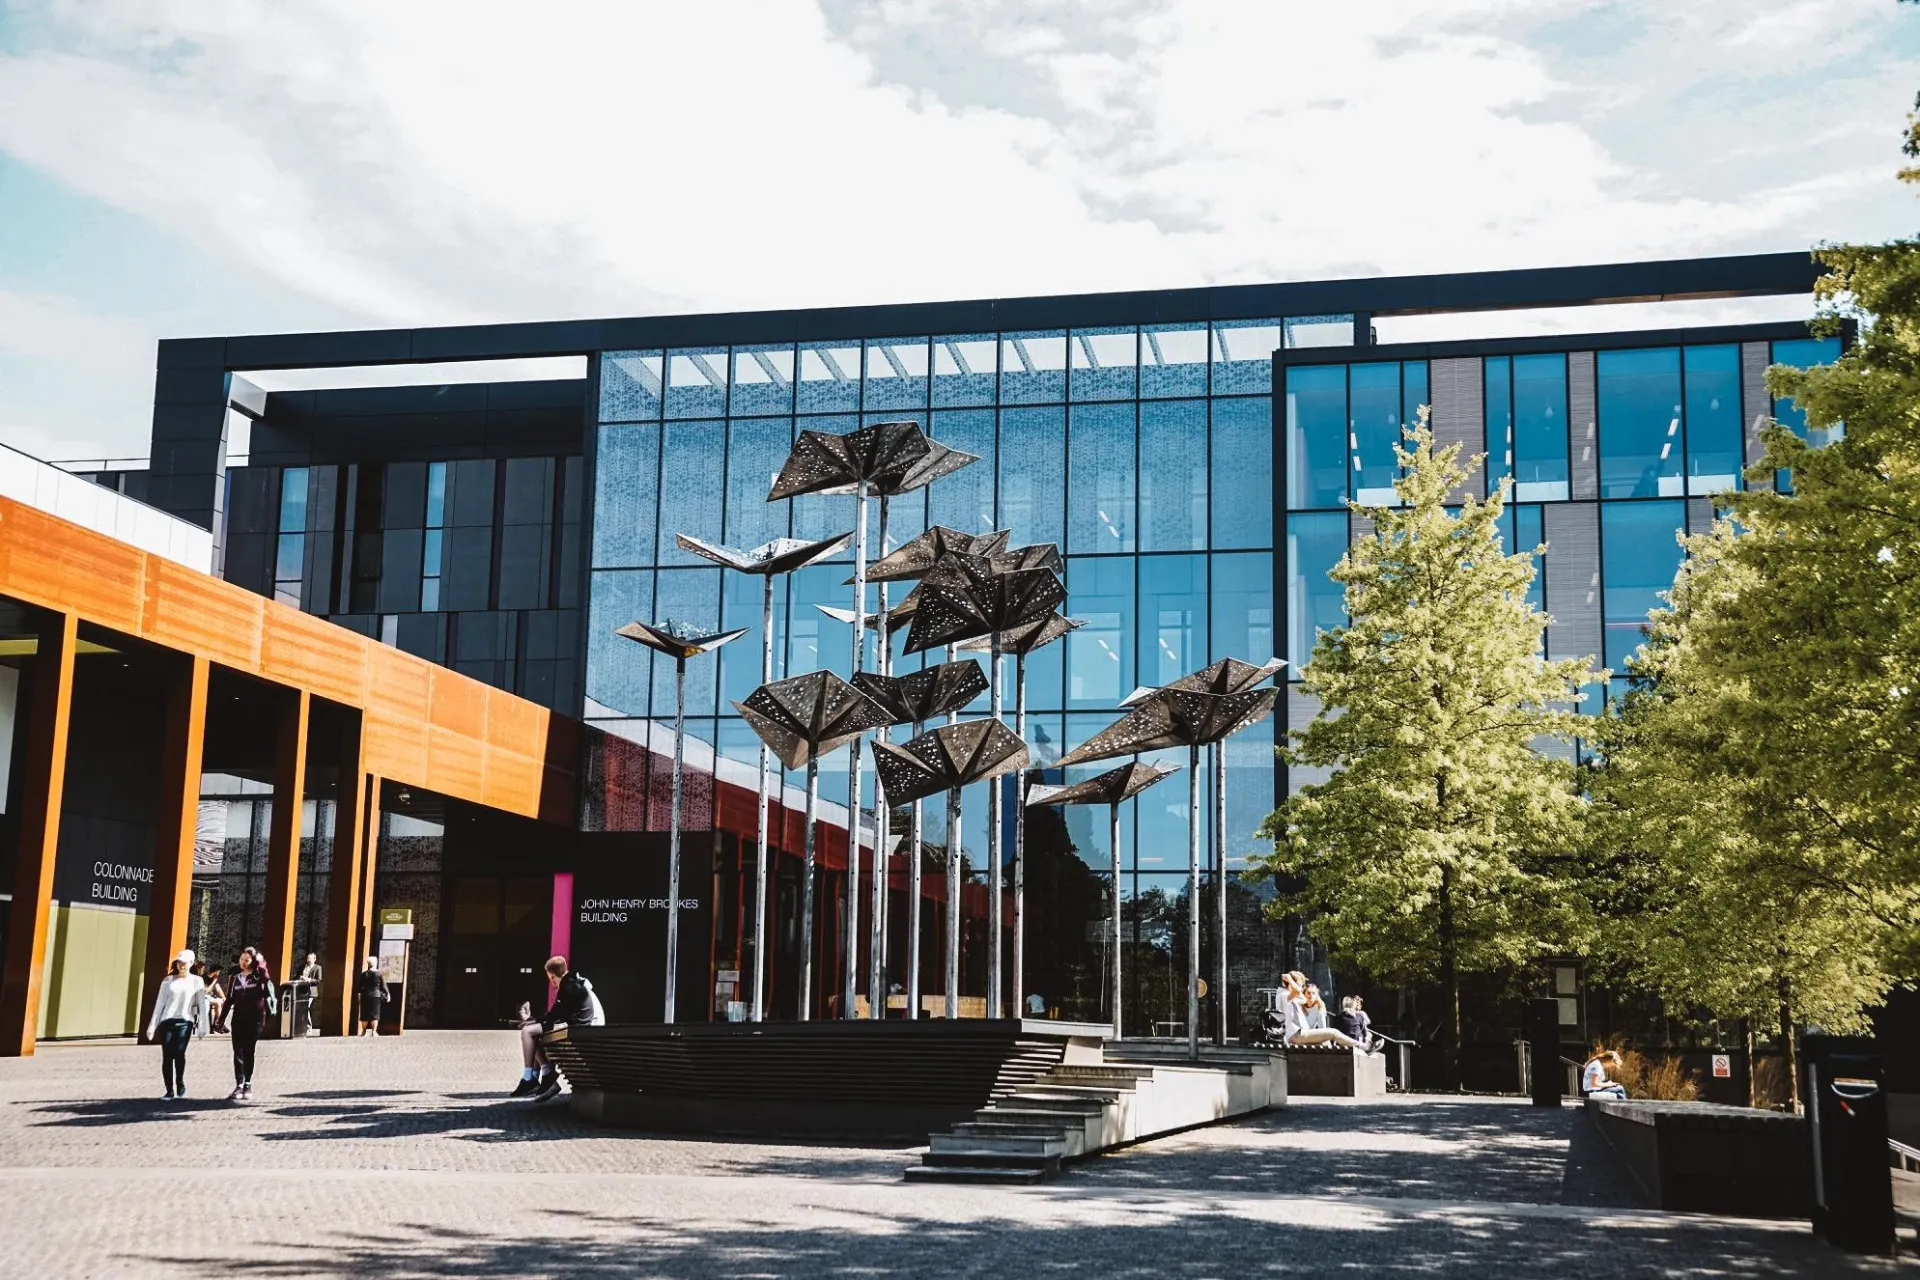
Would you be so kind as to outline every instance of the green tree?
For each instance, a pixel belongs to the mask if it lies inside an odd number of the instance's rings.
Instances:
[[[1461,461],[1458,444],[1436,451],[1424,412],[1399,449],[1398,506],[1353,508],[1373,521],[1374,532],[1354,544],[1330,576],[1344,586],[1349,625],[1320,633],[1301,686],[1321,703],[1315,718],[1282,751],[1291,765],[1333,770],[1326,780],[1300,788],[1262,827],[1275,849],[1254,862],[1288,889],[1268,910],[1306,913],[1314,933],[1361,968],[1387,981],[1438,981],[1446,992],[1443,1053],[1447,1085],[1460,1084],[1460,974],[1507,970],[1570,942],[1582,915],[1564,892],[1563,866],[1584,808],[1567,755],[1537,747],[1571,743],[1579,687],[1593,680],[1586,659],[1547,662],[1538,653],[1546,618],[1526,598],[1535,568],[1529,552],[1504,553],[1499,528],[1508,482],[1491,497],[1450,504],[1482,460]]]

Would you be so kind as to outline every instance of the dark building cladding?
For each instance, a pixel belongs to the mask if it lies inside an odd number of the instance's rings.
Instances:
[[[1668,262],[856,308],[169,341],[160,344],[151,471],[98,478],[214,532],[225,578],[634,740],[671,711],[670,683],[611,628],[637,617],[754,628],[732,651],[689,670],[690,727],[721,767],[751,770],[758,747],[730,706],[758,681],[759,593],[673,550],[675,531],[749,546],[776,536],[831,537],[852,515],[826,498],[768,506],[765,485],[796,434],[906,416],[985,461],[893,509],[895,542],[932,523],[1011,528],[1015,541],[1057,541],[1066,557],[1067,611],[1089,625],[1030,664],[1030,740],[1042,765],[1085,741],[1134,683],[1158,683],[1225,655],[1305,661],[1315,628],[1344,617],[1323,572],[1359,531],[1345,500],[1375,501],[1392,480],[1391,442],[1421,404],[1432,404],[1437,430],[1516,482],[1512,539],[1550,544],[1535,597],[1556,616],[1548,650],[1618,658],[1661,584],[1634,565],[1712,513],[1708,496],[1751,461],[1766,363],[1832,358],[1792,324],[1376,345],[1375,322],[1386,317],[1809,293],[1817,271],[1803,253]],[[634,823],[598,795],[585,795],[573,846],[510,832],[450,808],[407,829],[442,833],[432,852],[407,844],[395,869],[421,919],[436,918],[437,1019],[485,1024],[505,997],[471,991],[498,939],[518,938],[513,969],[524,969],[563,879],[580,907],[647,896],[660,822]],[[1061,1017],[1104,1019],[1106,828],[1071,810],[1030,821],[1028,973]],[[1270,725],[1237,739],[1229,757],[1230,1030],[1242,1026],[1282,968],[1307,967],[1330,980],[1325,957],[1298,928],[1261,919],[1271,888],[1238,881],[1260,817],[1301,778],[1274,766],[1275,736],[1313,711],[1295,687]],[[1168,788],[1131,803],[1120,852],[1132,1027],[1176,1019],[1185,914],[1184,803]],[[721,1016],[741,991],[753,841],[718,831],[691,840],[700,880],[713,876],[682,1006]],[[585,356],[582,380],[264,394],[248,371],[549,356]],[[849,667],[850,636],[813,607],[846,602],[839,562],[798,573],[776,593],[777,675]],[[602,970],[658,963],[647,922],[576,909],[575,948]],[[782,861],[770,936],[785,949],[799,885]],[[964,993],[985,990],[984,900],[970,927]],[[253,419],[246,465],[226,466],[232,413]],[[1497,1032],[1481,1054],[1486,1073],[1513,1069]],[[968,797],[965,831],[984,831],[984,797]],[[822,795],[845,795],[844,757],[823,780]],[[845,871],[828,871],[823,931]]]

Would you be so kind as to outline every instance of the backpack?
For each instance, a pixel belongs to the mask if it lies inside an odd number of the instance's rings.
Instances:
[[[604,1009],[589,979],[582,976],[581,981],[587,992],[588,1014],[587,1025],[594,1026],[602,1026],[606,1024],[606,1018]]]

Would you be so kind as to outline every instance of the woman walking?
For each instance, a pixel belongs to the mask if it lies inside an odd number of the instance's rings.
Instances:
[[[256,1046],[266,1018],[273,1009],[274,995],[271,977],[263,957],[251,946],[241,952],[228,987],[228,1013],[236,1084],[228,1100],[250,1100]]]
[[[186,1098],[184,1071],[187,1046],[194,1035],[207,1035],[210,1003],[204,980],[193,972],[195,956],[192,950],[181,950],[171,962],[168,976],[161,982],[147,1030],[148,1038],[161,1046],[166,1099]]]
[[[384,1006],[390,998],[389,988],[378,970],[376,957],[368,956],[363,970],[356,976],[355,995],[359,1010],[360,1036],[378,1036],[378,1026]]]

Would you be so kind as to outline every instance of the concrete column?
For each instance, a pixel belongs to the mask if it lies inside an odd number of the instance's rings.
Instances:
[[[278,984],[288,979],[293,956],[293,933],[299,865],[311,698],[305,690],[287,692],[281,709],[277,735],[270,828],[264,927],[262,946],[273,980]]]
[[[162,793],[158,815],[155,866],[138,1032],[143,1035],[159,989],[173,956],[186,945],[191,899],[190,894],[201,782],[210,663],[198,655],[187,658],[169,677],[162,765]]]
[[[35,1052],[49,910],[58,843],[71,711],[71,695],[77,634],[76,615],[54,615],[39,633],[29,703],[17,858],[3,971],[0,975],[0,1056],[30,1056]]]
[[[323,945],[323,1003],[317,1014],[323,1035],[350,1035],[354,1022],[351,1006],[354,977],[363,964],[367,946],[360,900],[363,889],[363,865],[367,855],[366,777],[364,773],[362,721],[355,715],[353,725],[344,735],[338,755],[327,932]]]

